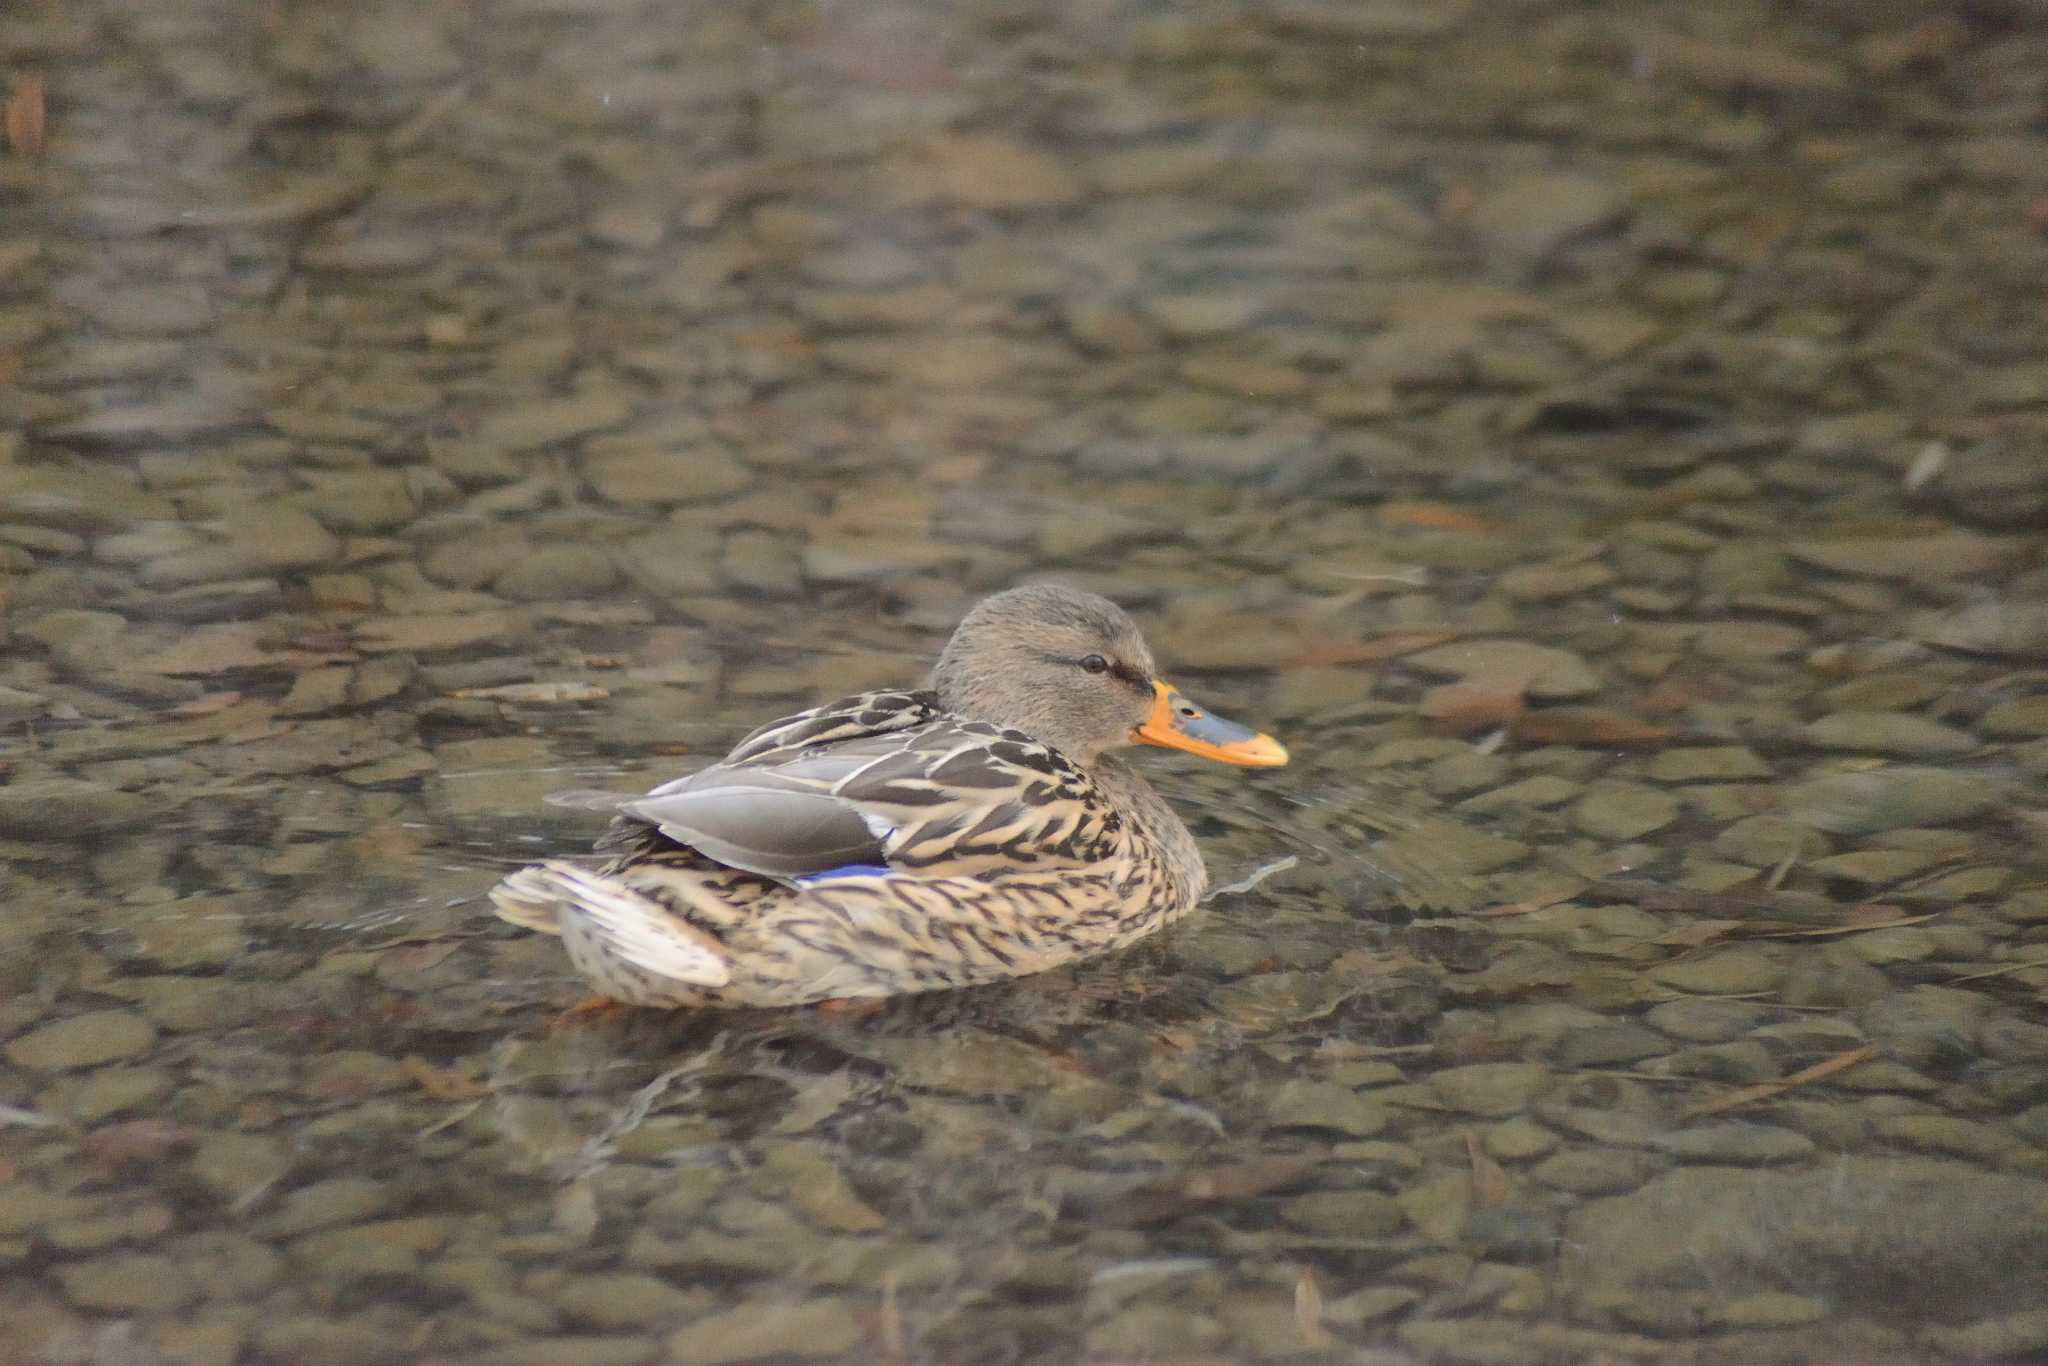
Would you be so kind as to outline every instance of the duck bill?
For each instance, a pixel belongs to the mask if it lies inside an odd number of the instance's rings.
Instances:
[[[1190,702],[1169,683],[1154,680],[1155,700],[1149,717],[1131,732],[1133,741],[1177,749],[1232,765],[1265,767],[1285,765],[1290,758],[1285,748],[1268,736],[1214,715]]]

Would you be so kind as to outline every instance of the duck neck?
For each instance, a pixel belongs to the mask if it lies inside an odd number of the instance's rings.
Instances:
[[[1089,767],[1089,772],[1114,809],[1120,812],[1129,830],[1132,845],[1139,855],[1156,860],[1173,894],[1175,916],[1194,907],[1207,885],[1206,870],[1197,844],[1181,818],[1136,770],[1114,755],[1099,755]]]

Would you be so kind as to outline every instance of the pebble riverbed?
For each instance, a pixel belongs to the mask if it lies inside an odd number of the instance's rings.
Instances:
[[[1600,6],[1537,0],[958,3],[20,0],[0,21],[0,1361],[57,1366],[623,1366],[708,1362],[1219,1363],[1919,1362],[2048,1358],[2048,9],[2025,1]],[[712,758],[761,719],[858,688],[915,682],[971,600],[1040,573],[1115,595],[1190,693],[1285,740],[1296,762],[1256,776],[1150,759],[1226,887],[1190,922],[1121,956],[1017,983],[851,1011],[561,1017],[581,993],[557,945],[493,920],[481,894],[508,867],[586,846],[594,818],[545,800],[565,788],[642,789]]]

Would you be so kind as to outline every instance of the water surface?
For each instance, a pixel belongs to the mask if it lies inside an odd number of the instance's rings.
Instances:
[[[2048,824],[2039,793],[2048,770],[2048,164],[2039,139],[2048,42],[2030,6],[1417,4],[671,5],[549,0],[343,6],[158,2],[19,5],[0,17],[0,567],[0,1313],[18,1358],[40,1362],[339,1363],[1939,1360],[2048,1352]],[[497,923],[482,894],[509,867],[585,847],[594,818],[545,799],[567,788],[636,791],[704,763],[768,716],[864,687],[915,683],[976,596],[1043,573],[1116,596],[1190,692],[1285,739],[1296,762],[1256,775],[1153,755],[1147,770],[1190,817],[1222,892],[1184,926],[1119,956],[1012,984],[853,1011],[562,1017],[581,992],[556,944]]]

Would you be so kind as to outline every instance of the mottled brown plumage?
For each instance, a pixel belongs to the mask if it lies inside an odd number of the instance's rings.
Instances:
[[[746,737],[721,763],[625,802],[597,850],[611,860],[595,873],[560,860],[521,869],[490,893],[503,919],[561,936],[573,963],[601,995],[646,1006],[766,1006],[915,993],[1021,976],[1126,945],[1188,912],[1202,893],[1207,875],[1191,834],[1163,800],[1110,749],[1134,742],[1169,745],[1240,765],[1284,764],[1286,752],[1268,738],[1202,712],[1156,678],[1151,656],[1130,618],[1105,598],[1054,585],[1031,585],[985,599],[959,625],[934,671],[932,690],[865,693],[778,720]]]

